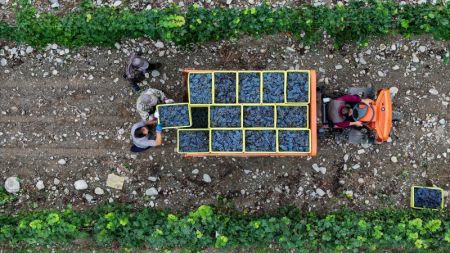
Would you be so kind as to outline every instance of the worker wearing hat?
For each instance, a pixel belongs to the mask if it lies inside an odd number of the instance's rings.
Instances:
[[[143,121],[147,124],[155,124],[159,115],[156,113],[156,105],[166,103],[172,103],[175,101],[167,98],[165,94],[161,91],[153,88],[148,88],[140,94],[137,100],[136,108]]]
[[[161,63],[153,63],[155,64],[150,63],[145,59],[140,56],[139,54],[133,53],[130,58],[125,72],[124,77],[125,79],[129,80],[133,88],[136,92],[140,90],[138,83],[143,81],[145,78],[145,73],[159,68],[161,67]]]

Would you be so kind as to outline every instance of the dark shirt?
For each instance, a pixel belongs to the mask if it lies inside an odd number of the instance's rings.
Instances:
[[[345,95],[340,97],[335,99],[335,100],[342,101],[346,102],[347,104],[350,103],[357,103],[361,102],[361,98],[357,95]],[[351,121],[347,120],[339,123],[336,123],[335,126],[342,128],[346,128],[350,126]],[[345,115],[342,115],[341,112],[342,108],[343,107],[339,108],[339,113],[342,116],[347,118],[349,116]]]

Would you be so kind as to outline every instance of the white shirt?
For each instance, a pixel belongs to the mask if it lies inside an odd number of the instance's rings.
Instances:
[[[156,141],[151,139],[148,139],[148,136],[147,136],[140,138],[135,137],[135,130],[146,125],[145,122],[146,121],[140,121],[132,126],[131,131],[131,138],[134,145],[140,148],[145,148],[157,146],[156,143]]]

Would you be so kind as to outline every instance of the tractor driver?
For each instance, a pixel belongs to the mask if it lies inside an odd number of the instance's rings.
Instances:
[[[339,97],[330,101],[327,110],[329,119],[334,123],[334,127],[341,128],[346,128],[352,126],[362,127],[362,122],[357,121],[353,121],[352,115],[353,115],[352,105],[359,103],[362,101],[367,103],[370,101],[365,99],[361,99],[358,95],[346,95]]]

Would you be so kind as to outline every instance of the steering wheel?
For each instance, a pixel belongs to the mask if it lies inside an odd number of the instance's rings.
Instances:
[[[361,101],[352,108],[353,112],[352,117],[354,121],[357,121],[364,117],[368,112],[369,108],[373,111],[372,116],[369,121],[365,122],[362,123],[363,126],[365,126],[369,124],[373,119],[375,115],[375,110],[372,104],[367,104]]]

